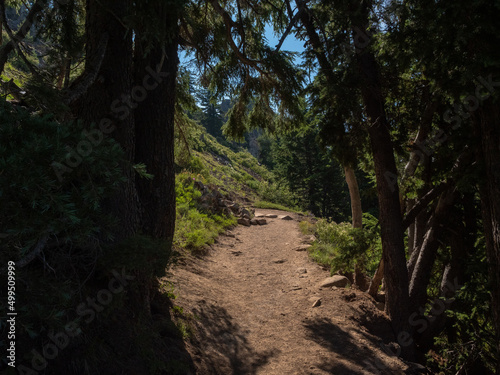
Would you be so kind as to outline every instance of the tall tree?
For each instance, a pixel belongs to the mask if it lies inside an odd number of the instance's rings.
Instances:
[[[135,181],[135,173],[131,166],[135,156],[135,130],[133,113],[121,113],[116,110],[116,106],[124,96],[130,95],[132,88],[132,31],[122,22],[131,12],[131,2],[116,0],[87,0],[86,7],[86,62],[84,76],[90,80],[86,83],[88,87],[78,104],[77,116],[89,124],[96,123],[103,134],[109,134],[119,143],[123,150],[127,161],[122,167],[125,178],[115,198],[108,202],[110,209],[121,222],[116,234],[117,241],[128,237],[139,229],[140,221],[139,203]]]

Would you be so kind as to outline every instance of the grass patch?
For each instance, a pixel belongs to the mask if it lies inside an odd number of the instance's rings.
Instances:
[[[287,207],[281,204],[274,203],[260,200],[255,202],[254,205],[256,208],[267,209],[273,209],[291,212],[300,213],[300,211],[293,208]]]
[[[216,238],[227,229],[235,225],[238,221],[235,217],[218,214],[214,212],[207,212],[202,210],[199,203],[201,192],[195,188],[195,181],[201,177],[190,172],[184,172],[176,176],[176,193],[177,213],[176,228],[174,236],[174,246],[181,248],[186,248],[194,252],[203,250],[205,246],[213,244]]]
[[[305,235],[313,235],[315,232],[315,228],[316,228],[314,224],[308,221],[301,221],[299,224],[299,228],[301,233]]]

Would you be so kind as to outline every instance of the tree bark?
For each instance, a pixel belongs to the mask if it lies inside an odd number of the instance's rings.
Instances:
[[[142,216],[142,232],[153,237],[172,241],[175,227],[175,183],[174,160],[174,134],[175,88],[178,65],[177,44],[177,12],[165,3],[157,3],[154,8],[157,16],[165,23],[161,39],[144,38],[139,29],[136,44],[136,62],[135,77],[137,86],[132,92],[132,99],[138,103],[135,110],[136,132],[136,162],[145,164],[148,172],[154,176],[151,180],[138,177],[138,184],[139,194],[143,209]],[[157,72],[156,82],[151,71]],[[139,92],[145,93],[145,98],[140,98]]]
[[[387,293],[386,298],[386,306],[396,338],[400,337],[405,332],[411,335],[412,331],[409,322],[409,314],[408,275],[406,265],[402,216],[396,167],[392,142],[389,131],[389,126],[384,108],[385,100],[383,95],[377,63],[374,54],[369,50],[369,43],[357,56],[356,62],[361,78],[361,92],[368,121],[368,130],[375,169],[380,213],[379,218],[383,251],[384,275]],[[354,29],[365,30],[369,22],[369,3],[353,1],[350,16],[353,27],[353,38],[357,38]],[[402,356],[409,360],[414,360],[415,350],[413,343],[406,343],[400,347]]]
[[[437,251],[439,247],[443,231],[443,224],[453,203],[454,194],[451,189],[442,195],[434,214],[431,219],[413,271],[410,283],[410,302],[415,310],[424,305],[427,301],[427,287],[431,277],[432,268],[437,255]]]
[[[399,188],[396,180],[397,172],[389,129],[384,107],[384,99],[382,93],[377,64],[373,53],[366,51],[357,56],[358,68],[363,80],[361,91],[369,124],[368,129],[375,168],[379,206],[384,268],[384,275],[387,291],[386,304],[394,331],[397,337],[404,332],[411,333],[409,322],[408,276],[406,264],[401,209],[399,195]],[[402,346],[402,355],[409,360],[414,358],[414,345]],[[363,25],[369,23],[367,18],[360,24],[354,24],[363,31]]]
[[[134,123],[132,114],[121,116],[113,110],[114,106],[124,95],[128,95],[131,91],[132,63],[132,32],[124,26],[120,20],[129,14],[130,0],[87,0],[86,25],[86,69],[93,69],[96,56],[102,53],[103,42],[102,38],[107,36],[108,42],[98,72],[98,77],[82,97],[78,107],[78,116],[89,124],[95,121],[98,125],[109,122],[105,127],[106,131],[113,130],[110,134],[122,148],[125,154],[126,161],[121,164],[126,182],[121,183],[115,196],[104,204],[120,220],[120,224],[115,233],[115,241],[120,241],[132,235],[137,231],[139,223],[139,203],[135,183],[135,173],[131,167],[134,160],[135,147],[134,138]]]
[[[353,168],[347,165],[344,165],[345,176],[349,191],[350,197],[352,217],[352,224],[353,228],[362,228],[362,207],[360,194],[358,185],[356,177]]]
[[[477,152],[477,159],[485,169],[485,176],[484,180],[480,182],[480,191],[482,214],[489,270],[490,285],[491,285],[493,323],[496,330],[497,340],[496,338],[498,352],[500,352],[500,239],[500,150],[499,146],[500,142],[500,111],[498,105],[498,101],[494,102],[491,98],[490,101],[483,104],[478,113],[473,117],[475,127],[478,134],[480,134],[481,146]],[[497,364],[497,374],[500,374],[500,360]]]
[[[384,273],[384,265],[383,260],[382,258],[377,269],[370,283],[368,290],[368,294],[374,298],[376,299],[378,292],[378,290],[382,282]]]

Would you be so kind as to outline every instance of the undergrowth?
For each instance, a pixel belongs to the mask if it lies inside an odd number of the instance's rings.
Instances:
[[[368,274],[373,274],[378,266],[382,253],[380,237],[378,231],[377,219],[366,212],[363,216],[363,229],[353,228],[350,223],[339,223],[339,224],[322,219],[317,222],[314,228],[314,233],[317,239],[309,251],[311,258],[320,264],[325,266],[330,267],[332,275],[336,271],[345,272],[353,272],[356,265],[360,266],[367,271]],[[305,230],[312,232],[312,227],[303,225]]]

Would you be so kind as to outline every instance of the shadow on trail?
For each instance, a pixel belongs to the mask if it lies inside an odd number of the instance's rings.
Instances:
[[[308,335],[309,339],[321,345],[333,353],[337,354],[349,363],[356,364],[364,369],[360,371],[347,366],[343,363],[335,362],[324,359],[317,367],[332,374],[339,375],[363,375],[368,373],[373,374],[384,373],[383,370],[388,370],[385,364],[377,358],[377,354],[370,350],[364,345],[359,343],[352,333],[355,332],[359,334],[372,345],[379,346],[379,343],[363,332],[351,327],[345,329],[325,318],[319,318],[303,325],[308,331]]]
[[[246,333],[235,323],[233,317],[229,315],[226,309],[219,306],[210,305],[203,301],[193,312],[199,319],[197,336],[200,343],[197,345],[201,352],[201,357],[200,370],[197,374],[218,374],[249,375],[256,374],[258,369],[268,363],[270,358],[277,354],[279,350],[259,352],[250,346],[246,337]]]

